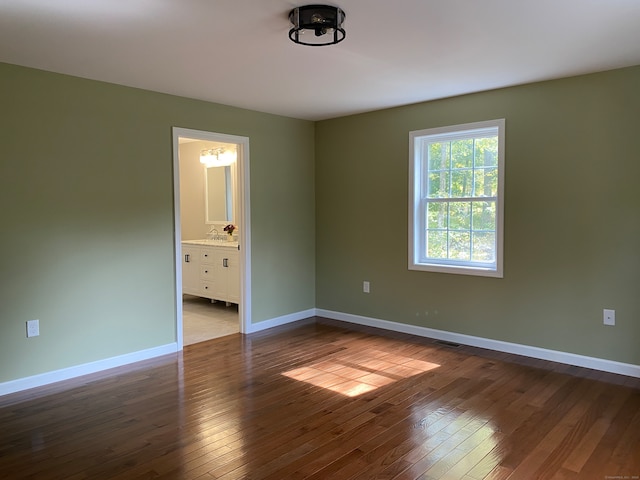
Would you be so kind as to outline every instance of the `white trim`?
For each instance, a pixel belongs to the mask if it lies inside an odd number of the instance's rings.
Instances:
[[[287,324],[310,318],[316,316],[316,309],[309,309],[309,310],[297,312],[266,320],[250,325],[250,330],[246,333],[252,333]]]
[[[236,197],[238,205],[234,207],[234,212],[238,215],[235,221],[239,228],[239,238],[240,250],[239,254],[240,274],[241,278],[239,311],[240,333],[248,333],[251,325],[251,232],[250,209],[249,142],[248,137],[176,127],[172,127],[173,150],[174,229],[175,255],[175,274],[176,282],[175,286],[176,304],[176,339],[179,350],[183,349],[182,282],[182,266],[181,243],[180,214],[179,161],[179,137],[236,144],[238,148],[236,166],[237,170],[236,183],[237,193]]]
[[[640,378],[640,365],[631,364],[524,345],[406,324],[368,317],[321,309],[312,308],[307,310],[269,319],[255,324],[251,324],[245,333],[253,333],[307,319],[316,316],[367,326],[462,344],[507,353],[572,365],[617,374]],[[120,356],[10,381],[0,384],[0,396],[65,380],[177,352],[179,350],[177,342]]]
[[[507,353],[545,360],[618,374],[640,378],[640,365],[630,364],[536,347],[490,339],[423,327],[410,325],[362,316],[321,309],[316,309],[316,315],[322,317],[409,334],[457,343]]]
[[[62,369],[6,382],[0,384],[0,396],[45,385],[94,373],[169,354],[176,353],[178,350],[177,343],[165,345],[118,356]]]
[[[239,147],[238,157],[240,160],[237,164],[236,181],[236,185],[238,189],[237,202],[238,204],[236,212],[238,212],[240,222],[239,246],[240,244],[239,264],[241,271],[240,300],[239,308],[240,324],[240,333],[247,333],[252,321],[251,299],[252,301],[251,282],[251,231],[250,186],[250,164],[249,137],[243,137],[244,141],[238,145]]]
[[[409,176],[408,227],[408,266],[409,270],[503,278],[504,220],[504,185],[506,120],[503,118],[492,120],[419,130],[409,132]],[[496,203],[496,255],[495,264],[485,264],[461,261],[445,261],[425,259],[420,252],[424,252],[425,247],[424,230],[425,232],[422,184],[423,185],[422,170],[425,159],[422,158],[422,148],[417,148],[418,144],[422,145],[422,139],[426,137],[437,140],[444,139],[450,140],[457,138],[473,138],[489,130],[497,131],[498,143],[498,158],[497,162],[498,172]],[[485,197],[474,197],[478,200],[485,199]],[[453,197],[456,201],[463,198]],[[448,201],[453,200],[448,198],[441,201]]]
[[[173,153],[173,170],[174,214],[174,246],[175,266],[175,284],[176,322],[176,343],[179,350],[183,350],[183,330],[182,293],[182,262],[181,239],[181,231],[180,227],[181,223],[180,212],[180,194],[179,155],[179,142],[178,140],[179,134],[175,126],[172,131]]]

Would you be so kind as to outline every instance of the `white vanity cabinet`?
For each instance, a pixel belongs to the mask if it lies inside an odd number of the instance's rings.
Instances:
[[[208,244],[203,241],[186,241],[182,243],[183,267],[183,293],[233,303],[239,303],[240,297],[240,286],[239,255],[237,243],[229,244]]]
[[[219,248],[214,248],[212,252],[203,251],[201,255],[202,264],[201,271],[204,271],[202,278],[211,278],[211,283],[210,285],[212,297],[234,303],[239,303],[239,277],[238,250],[230,248],[221,247]],[[206,276],[209,267],[213,268],[211,276]]]
[[[182,281],[183,293],[199,296],[201,288],[199,260],[200,256],[200,248],[194,245],[182,244]]]

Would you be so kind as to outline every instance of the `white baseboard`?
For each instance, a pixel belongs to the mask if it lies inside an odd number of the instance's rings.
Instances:
[[[275,327],[291,323],[316,316],[316,309],[310,309],[308,310],[302,311],[274,318],[249,325],[249,331],[245,333],[253,333]]]
[[[50,384],[56,382],[129,364],[163,355],[178,352],[177,343],[174,343],[124,355],[41,374],[0,383],[0,396]],[[274,318],[250,325],[247,333],[252,333],[310,318],[316,315],[315,309],[310,309]]]
[[[472,346],[545,360],[634,377],[640,378],[640,365],[630,364],[536,347],[450,332],[424,327],[410,325],[373,318],[321,309],[316,309],[316,316],[404,333]]]
[[[0,396],[50,384],[59,381],[66,380],[84,375],[98,372],[112,368],[121,366],[177,352],[177,344],[174,343],[148,349],[93,362],[23,378],[2,383],[0,383]]]
[[[640,365],[636,365],[513,343],[399,323],[380,319],[320,309],[310,309],[256,323],[250,325],[248,334],[318,316],[360,325],[373,327],[472,346],[545,360],[639,378],[640,378]],[[56,382],[73,378],[177,352],[177,343],[166,345],[76,366],[10,381],[0,384],[0,396],[50,384]]]

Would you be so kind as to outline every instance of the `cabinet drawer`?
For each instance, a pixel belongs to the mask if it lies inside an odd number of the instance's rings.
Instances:
[[[205,264],[200,266],[200,277],[202,280],[209,281],[213,281],[215,278],[215,270],[214,266],[209,264]]]
[[[215,262],[216,254],[215,256],[215,251],[209,248],[203,248],[200,252],[200,260],[202,264],[214,264]]]
[[[211,281],[202,281],[201,284],[201,290],[203,295],[208,298],[212,298],[216,291],[215,282]]]

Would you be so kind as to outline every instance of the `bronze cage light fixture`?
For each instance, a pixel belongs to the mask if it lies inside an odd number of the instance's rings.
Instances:
[[[289,32],[289,37],[294,43],[311,46],[320,46],[336,44],[344,40],[346,33],[342,25],[346,16],[343,10],[337,7],[325,5],[308,5],[294,8],[289,14],[289,19],[293,27]],[[306,35],[308,32],[313,32],[313,34]]]

